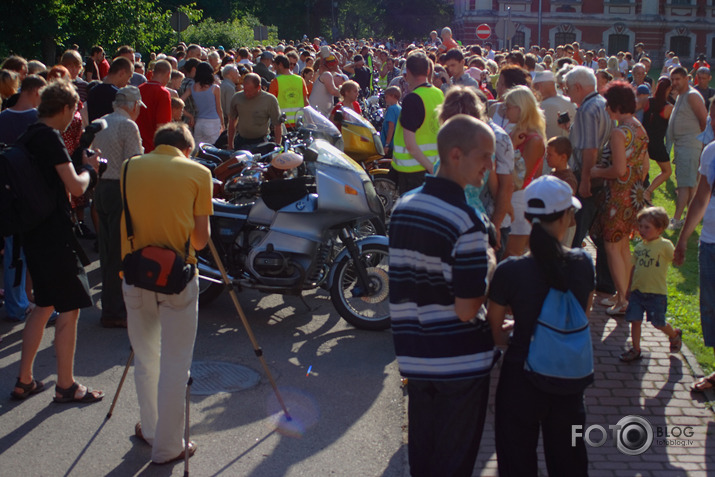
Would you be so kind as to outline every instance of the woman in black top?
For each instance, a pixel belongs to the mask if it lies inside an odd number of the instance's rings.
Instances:
[[[673,105],[668,102],[672,86],[670,79],[666,77],[661,77],[658,81],[653,98],[649,98],[647,109],[644,111],[643,120],[643,125],[649,137],[648,150],[650,158],[656,161],[660,169],[660,173],[655,177],[646,191],[646,199],[651,201],[652,193],[671,176],[672,172],[669,153],[665,145],[665,138],[668,126],[669,119],[673,109]]]
[[[504,322],[507,307],[511,307],[514,318],[512,337],[505,355],[496,392],[495,411],[496,450],[500,477],[538,475],[537,450],[540,427],[543,434],[546,464],[549,476],[586,476],[588,471],[588,460],[583,438],[578,438],[574,447],[571,441],[571,425],[584,425],[586,417],[582,394],[555,394],[545,392],[533,385],[523,369],[536,322],[550,287],[571,291],[584,309],[589,311],[594,281],[594,270],[591,258],[583,249],[567,249],[560,244],[569,226],[573,224],[575,211],[580,205],[567,183],[552,176],[543,176],[533,181],[525,190],[526,216],[532,225],[529,241],[530,251],[527,255],[511,257],[500,263],[490,284],[488,314],[496,345],[507,345]]]
[[[23,243],[28,269],[33,280],[34,298],[36,306],[27,318],[23,333],[22,352],[19,376],[12,394],[14,399],[24,399],[43,390],[45,384],[33,378],[32,367],[53,308],[59,312],[55,330],[55,350],[57,358],[57,377],[55,402],[80,402],[89,403],[101,400],[105,393],[92,390],[75,382],[73,373],[74,357],[79,308],[92,306],[86,273],[79,259],[77,242],[73,235],[67,192],[78,197],[97,182],[98,156],[83,154],[83,167],[77,175],[60,135],[72,121],[80,97],[69,82],[58,81],[42,90],[37,123],[31,126],[18,142],[24,142],[30,154],[30,159],[37,161],[47,184],[53,192],[56,200],[56,210],[32,230],[23,234]]]

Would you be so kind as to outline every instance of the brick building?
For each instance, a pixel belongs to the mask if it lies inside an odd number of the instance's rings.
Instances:
[[[715,53],[715,0],[454,0],[455,19],[452,26],[456,38],[467,44],[481,43],[476,36],[476,27],[484,22],[492,28],[492,35],[488,41],[501,48],[505,45],[503,24],[500,20],[511,18],[515,30],[511,45],[528,46],[535,44],[552,47],[566,43],[579,42],[583,48],[592,49],[605,48],[609,55],[622,51],[633,51],[635,43],[642,42],[645,46],[645,50],[656,63],[661,62],[667,50],[673,50],[685,65],[691,63],[703,52],[710,61]],[[538,17],[541,8],[541,23]]]

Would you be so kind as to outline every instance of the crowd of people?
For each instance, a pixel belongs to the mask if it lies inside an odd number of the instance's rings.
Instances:
[[[381,134],[400,196],[390,225],[390,301],[396,352],[401,373],[408,378],[410,463],[413,475],[471,475],[484,423],[490,371],[496,359],[495,347],[508,346],[497,392],[497,447],[500,475],[535,475],[539,425],[543,426],[547,466],[552,474],[586,475],[588,465],[583,438],[572,447],[569,426],[586,422],[582,393],[560,396],[530,386],[523,367],[539,310],[551,286],[571,290],[584,310],[590,310],[593,289],[608,294],[598,301],[609,315],[622,316],[632,325],[632,346],[620,356],[626,363],[642,358],[640,333],[643,315],[670,338],[670,352],[679,352],[683,333],[666,322],[668,264],[682,262],[689,236],[705,216],[701,245],[701,297],[705,345],[715,347],[712,251],[715,233],[709,199],[715,174],[713,137],[711,72],[703,56],[688,70],[670,52],[657,79],[643,44],[614,56],[573,45],[495,51],[491,44],[461,46],[448,27],[430,33],[425,43],[399,45],[393,41],[345,40],[330,44],[320,39],[229,49],[180,44],[169,51],[140,54],[127,45],[117,49],[110,62],[101,46],[91,48],[84,60],[76,48],[67,50],[55,67],[11,55],[0,67],[0,143],[25,142],[33,155],[44,157],[44,172],[57,194],[58,212],[20,242],[4,239],[4,295],[7,317],[25,323],[20,373],[12,396],[20,400],[43,390],[43,383],[33,378],[32,367],[47,322],[55,316],[58,375],[55,401],[96,403],[104,394],[74,382],[73,359],[79,309],[92,306],[79,239],[94,240],[102,268],[101,325],[127,328],[135,352],[141,419],[135,434],[154,447],[152,459],[160,463],[183,457],[181,389],[188,377],[196,328],[197,285],[192,281],[180,295],[168,296],[127,285],[121,278],[122,259],[136,247],[164,244],[191,258],[207,241],[211,210],[209,174],[186,160],[200,141],[238,149],[270,140],[278,142],[295,124],[299,110],[309,105],[333,121],[341,108],[361,114],[361,97],[384,93],[386,109]],[[677,192],[674,217],[651,205],[652,194],[671,177],[671,148]],[[78,150],[83,128],[100,117],[107,124],[91,144],[96,153]],[[12,248],[21,246],[28,265],[17,283]],[[170,342],[179,352],[177,362],[168,364],[155,353]],[[665,229],[683,229],[676,248],[661,236]],[[589,236],[598,250],[595,268],[583,248]],[[128,203],[136,231],[129,237],[122,215]],[[163,203],[162,194],[177,198],[164,209],[149,210],[141,205]],[[715,374],[695,383],[696,392],[715,386]],[[525,392],[533,398],[527,408],[514,401]],[[107,159],[107,170],[98,178],[98,155]],[[143,154],[133,165],[127,187],[128,159]],[[651,158],[660,166],[657,175],[648,170]],[[642,241],[631,252],[631,240],[639,234]],[[97,235],[84,223],[87,211]],[[83,166],[71,167],[73,154]]]

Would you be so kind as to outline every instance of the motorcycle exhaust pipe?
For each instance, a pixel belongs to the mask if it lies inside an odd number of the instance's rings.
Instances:
[[[222,277],[221,272],[217,269],[210,266],[204,263],[198,262],[197,266],[199,273],[200,278],[215,283],[224,284],[224,281]],[[231,282],[235,282],[234,278],[230,276],[227,276]]]

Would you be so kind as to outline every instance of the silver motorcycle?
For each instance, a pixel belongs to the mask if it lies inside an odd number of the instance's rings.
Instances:
[[[342,318],[360,329],[381,330],[389,328],[388,239],[383,235],[361,235],[358,225],[385,214],[370,177],[363,168],[338,149],[321,138],[294,148],[299,154],[288,152],[277,154],[269,164],[275,169],[291,169],[277,179],[265,181],[267,165],[258,162],[247,165],[227,188],[235,190],[239,189],[244,197],[254,191],[255,201],[242,205],[214,198],[214,214],[211,218],[212,239],[234,285],[264,292],[301,295],[302,291],[320,288],[329,291],[332,303]],[[200,303],[205,304],[216,298],[224,289],[220,274],[209,252],[199,253]]]

